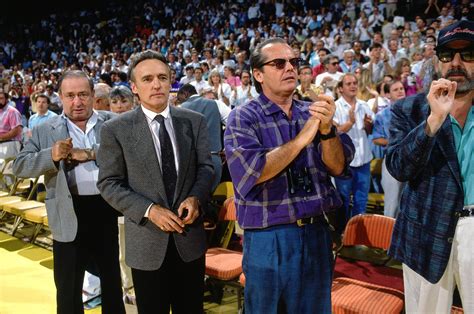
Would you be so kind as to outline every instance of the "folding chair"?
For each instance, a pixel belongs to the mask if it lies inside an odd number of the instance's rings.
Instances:
[[[236,216],[236,211],[233,197],[226,200],[222,209],[221,210],[219,220],[222,221],[228,221],[229,223],[220,242],[220,247],[209,248],[206,253],[206,268],[205,272],[208,280],[207,281],[210,286],[216,288],[211,291],[214,296],[214,300],[220,303],[222,296],[222,286],[229,285],[237,289],[238,307],[239,312],[241,308],[241,303],[242,287],[237,280],[242,271],[242,252],[235,251],[227,249],[231,237],[234,231]]]
[[[15,181],[15,177],[12,173],[11,170],[11,166],[15,158],[16,157],[11,157],[4,159],[0,159],[0,163],[1,167],[0,172],[0,197],[10,196],[12,186]]]
[[[336,255],[332,293],[332,312],[337,314],[346,313],[401,313],[404,307],[403,278],[402,270],[386,266],[390,259],[386,253],[389,247],[395,219],[381,215],[369,214],[353,216],[347,224],[344,234],[342,244]],[[358,256],[349,258],[343,256],[345,250],[347,254],[348,249],[357,246],[365,246],[366,250]],[[373,250],[372,259],[367,253],[369,249]]]
[[[24,217],[23,213],[27,210],[31,209],[45,206],[44,201],[45,196],[45,192],[37,193],[37,197],[36,200],[31,200],[37,191],[38,185],[43,182],[44,178],[45,177],[41,176],[33,180],[33,185],[31,189],[27,199],[23,200],[14,201],[2,205],[3,213],[7,213],[11,214],[15,217],[14,222],[12,226],[11,235],[13,236],[18,228]]]
[[[383,214],[384,204],[384,194],[382,193],[370,193],[369,192],[368,197],[367,209],[374,213],[378,213]],[[375,158],[371,161],[370,166],[371,177],[381,177],[383,159],[381,158]]]

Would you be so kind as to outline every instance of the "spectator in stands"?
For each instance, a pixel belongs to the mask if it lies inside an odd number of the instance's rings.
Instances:
[[[299,95],[300,100],[312,102],[317,101],[319,94],[323,93],[323,88],[316,85],[311,82],[313,82],[312,77],[312,72],[311,68],[309,64],[303,64],[298,68],[298,72],[299,80],[300,84],[297,86],[296,91]]]
[[[206,239],[200,212],[200,205],[207,202],[214,173],[210,156],[206,123],[203,116],[190,111],[168,105],[168,94],[171,86],[168,62],[161,54],[152,50],[145,50],[132,58],[129,68],[132,90],[140,98],[141,107],[121,115],[107,123],[101,133],[101,145],[98,156],[100,167],[98,186],[104,198],[125,216],[126,236],[126,261],[132,270],[138,313],[167,313],[171,310],[175,313],[203,313],[203,299]]]
[[[244,228],[244,251],[243,270],[246,276],[245,310],[251,313],[325,313],[331,311],[331,287],[333,258],[330,235],[325,214],[341,204],[341,200],[330,182],[329,175],[338,176],[345,174],[345,166],[352,160],[353,146],[346,134],[337,134],[332,122],[335,106],[333,99],[321,94],[319,101],[310,105],[292,99],[297,82],[297,69],[299,62],[290,46],[282,38],[272,38],[263,42],[252,52],[250,63],[257,90],[261,95],[244,106],[238,107],[231,112],[225,133],[224,146],[234,187],[239,225]]]
[[[354,60],[358,62],[358,63],[362,65],[368,62],[369,62],[370,58],[365,55],[362,51],[362,43],[359,41],[354,41],[352,45],[352,49],[354,52]]]
[[[356,98],[358,87],[358,81],[354,74],[348,73],[343,76],[336,86],[342,96],[336,102],[336,111],[334,117],[334,121],[339,132],[347,133],[355,145],[355,154],[350,166],[351,178],[335,178],[336,185],[337,189],[341,195],[344,205],[346,221],[354,216],[365,212],[368,199],[368,195],[370,187],[370,162],[373,158],[368,139],[368,135],[371,134],[374,114],[365,101]],[[351,193],[353,206],[350,208]]]
[[[104,83],[98,83],[94,85],[94,95],[93,106],[95,110],[102,110],[109,111],[110,109],[109,95],[112,88],[108,85]]]
[[[71,313],[83,313],[82,289],[85,267],[91,262],[96,264],[100,273],[103,311],[109,313],[125,313],[121,290],[118,245],[117,212],[103,200],[96,186],[98,170],[95,158],[100,142],[98,135],[104,122],[112,117],[110,113],[93,110],[93,83],[84,71],[65,71],[59,82],[59,89],[64,115],[53,117],[33,129],[32,136],[14,162],[13,171],[18,177],[38,177],[44,174],[47,194],[46,208],[53,237],[54,275],[57,292],[57,312],[66,314]]]
[[[218,99],[223,102],[227,105],[229,106],[230,104],[232,94],[232,90],[229,84],[223,82],[222,78],[220,74],[217,69],[215,69],[210,72],[208,80],[208,84],[212,87],[213,91],[217,94]]]
[[[316,86],[321,87],[326,95],[332,96],[337,83],[343,75],[344,73],[338,71],[339,61],[338,57],[331,54],[326,56],[323,60],[323,64],[326,70],[326,71],[322,73],[317,76],[315,82]]]
[[[49,111],[50,104],[51,106],[50,99],[46,94],[36,94],[34,98],[35,107],[36,113],[32,115],[29,119],[28,124],[28,137],[31,137],[31,129],[40,124],[44,122],[52,117],[57,116],[57,114],[50,110]]]
[[[185,67],[185,76],[183,76],[180,80],[180,82],[181,86],[185,84],[187,84],[193,81],[194,79],[194,68],[192,64],[187,64]]]
[[[12,106],[8,105],[8,93],[3,90],[0,90],[0,159],[4,159],[14,157],[19,153],[21,145],[22,136],[22,132],[23,126],[20,112]],[[0,186],[0,188],[5,188],[4,186]]]
[[[198,94],[199,94],[205,89],[209,87],[209,84],[203,78],[203,72],[201,66],[198,66],[194,68],[194,80],[189,83],[190,84],[194,86]]]
[[[370,61],[364,64],[363,67],[369,69],[371,72],[373,82],[376,83],[382,80],[383,76],[386,74],[390,74],[392,70],[388,62],[389,58],[385,50],[380,43],[374,43],[370,48]]]
[[[110,111],[114,113],[120,114],[126,112],[130,110],[134,107],[134,95],[128,87],[124,86],[116,86],[112,88],[109,94]]]
[[[60,100],[59,94],[56,92],[53,84],[48,84],[45,89],[45,95],[48,96],[49,100],[50,100],[49,109],[54,112],[58,114],[62,112],[62,104]]]
[[[243,105],[257,97],[259,95],[256,90],[254,86],[252,86],[251,75],[249,70],[243,70],[240,76],[241,86],[238,86],[234,91],[233,89],[233,94],[231,106],[233,108]]]
[[[422,90],[422,84],[421,80],[414,75],[411,71],[411,64],[408,58],[401,58],[397,63],[394,70],[394,76],[396,79],[401,81],[404,87],[406,94],[406,96],[410,96],[416,94]]]
[[[237,87],[241,85],[240,77],[235,75],[235,62],[232,60],[227,60],[225,61],[224,62],[224,73],[225,83],[229,84],[233,91]]]
[[[431,83],[427,94],[421,93],[394,104],[392,110],[390,139],[386,159],[387,170],[398,180],[407,183],[403,189],[399,215],[396,221],[389,254],[403,263],[405,309],[407,313],[450,313],[454,289],[457,285],[465,314],[474,312],[474,282],[471,275],[474,265],[472,240],[474,236],[474,171],[474,155],[472,151],[474,135],[474,58],[474,22],[462,20],[442,29],[439,34],[436,50],[438,58],[438,78]]]
[[[381,182],[384,193],[384,215],[391,217],[396,218],[398,214],[398,209],[401,193],[402,184],[391,176],[386,167],[385,158],[382,167]],[[378,112],[375,117],[372,140],[375,145],[382,147],[382,154],[381,158],[385,157],[385,153],[389,140],[391,113],[391,109],[390,106]],[[384,90],[385,94],[392,104],[406,96],[404,87],[401,81],[397,80],[392,81],[384,84]]]
[[[354,60],[354,51],[351,49],[347,49],[343,51],[343,60],[339,63],[339,67],[340,67],[343,73],[354,73],[355,69],[360,65],[358,62]]]

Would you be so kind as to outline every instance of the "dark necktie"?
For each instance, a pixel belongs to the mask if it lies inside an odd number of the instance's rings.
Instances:
[[[156,115],[155,120],[160,124],[159,133],[159,138],[161,150],[162,175],[169,206],[172,206],[177,179],[177,174],[172,143],[164,122],[164,117],[161,115]]]

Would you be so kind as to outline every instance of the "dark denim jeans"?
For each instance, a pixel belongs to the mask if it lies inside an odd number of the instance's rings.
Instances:
[[[245,312],[250,314],[273,313],[331,313],[331,289],[333,260],[331,236],[327,224],[323,223],[316,223],[299,227],[295,224],[290,224],[270,227],[260,230],[245,230],[244,237],[244,250],[243,269],[246,276],[245,297]]]

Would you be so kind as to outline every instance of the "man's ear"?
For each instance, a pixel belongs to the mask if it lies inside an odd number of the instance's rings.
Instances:
[[[263,80],[263,73],[262,71],[258,69],[254,69],[253,72],[253,76],[255,80],[261,84],[262,84]]]

